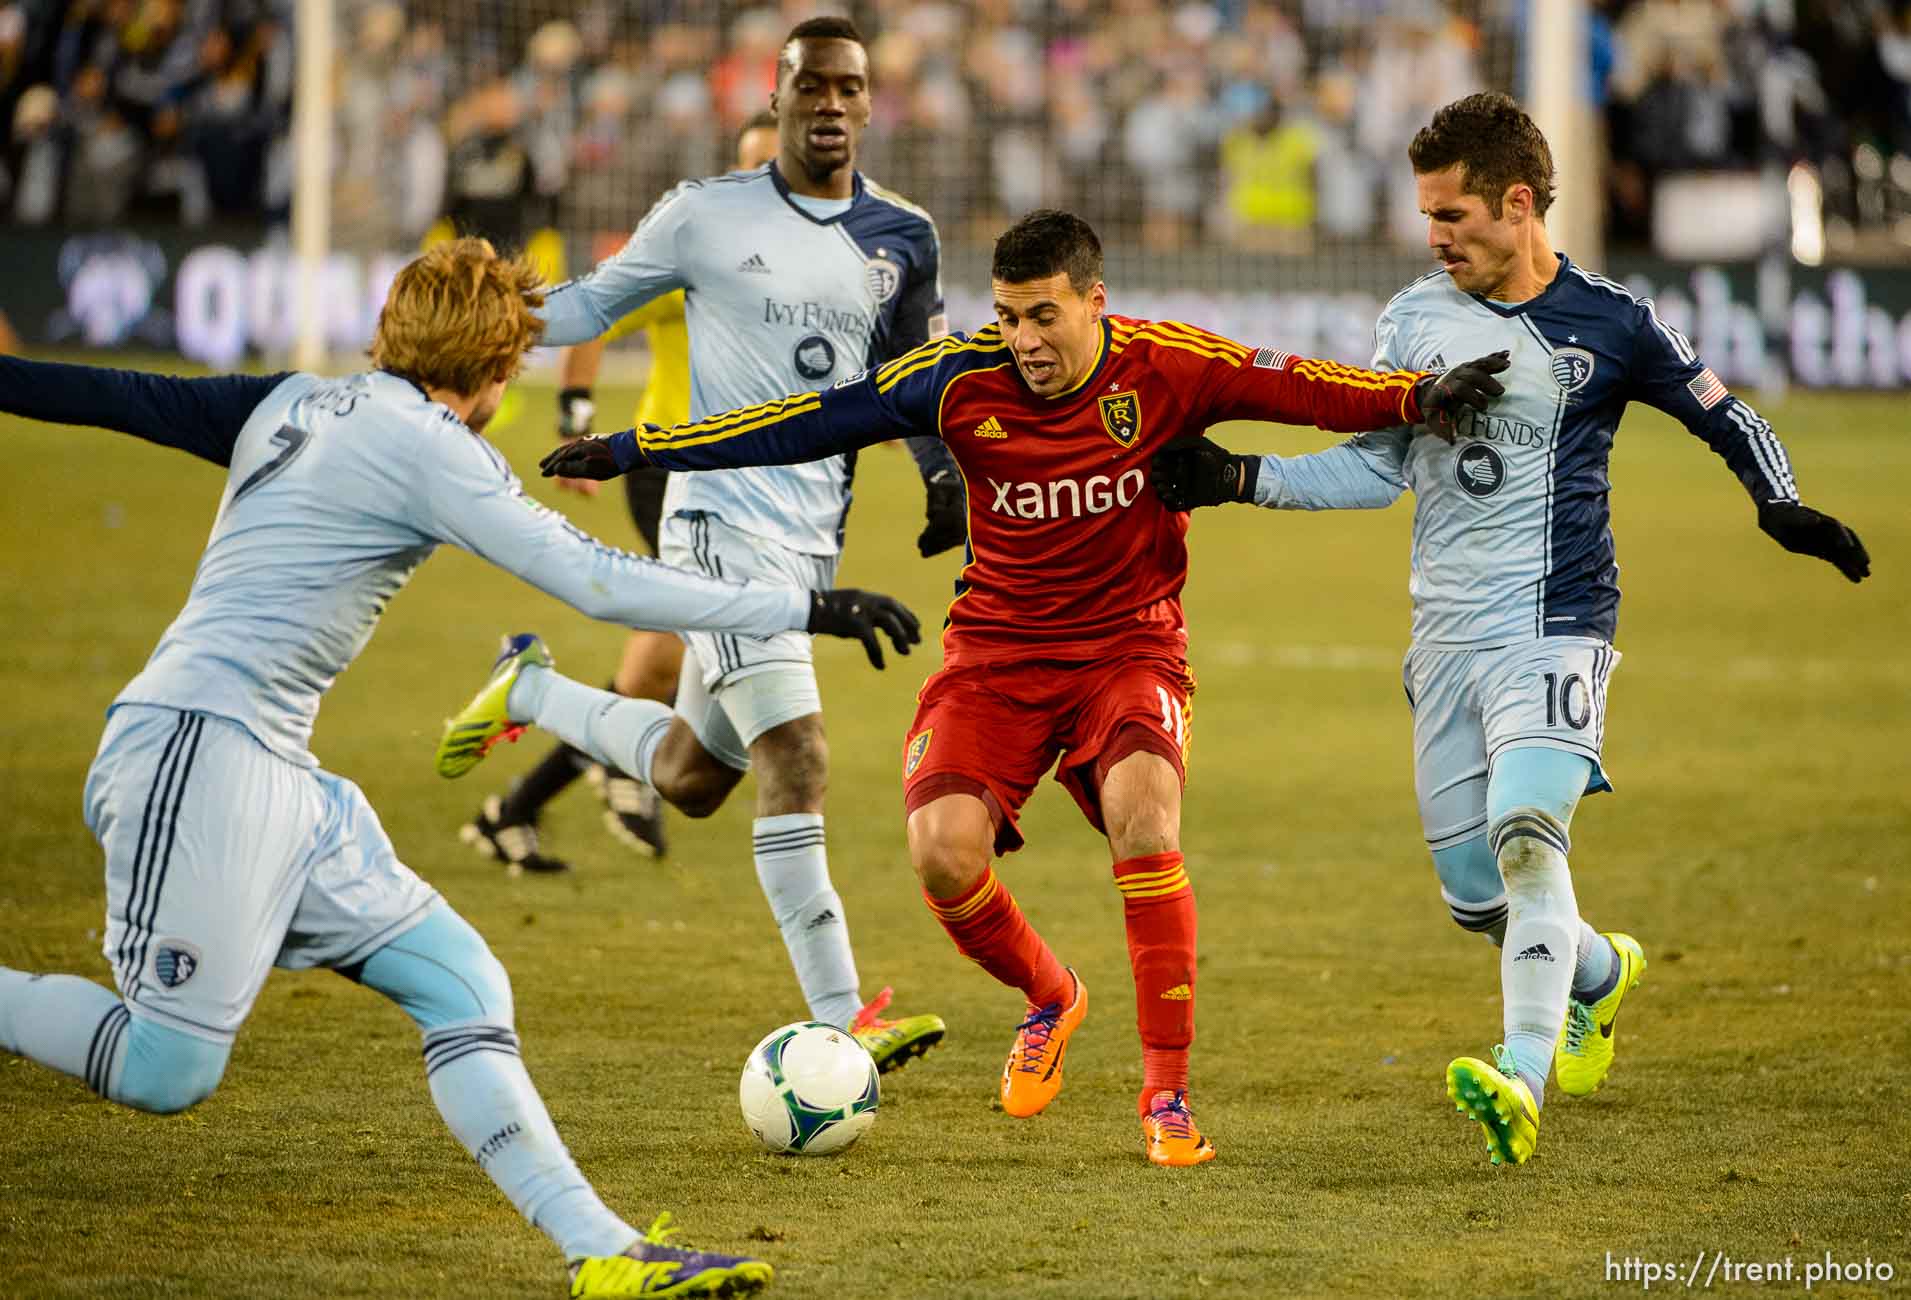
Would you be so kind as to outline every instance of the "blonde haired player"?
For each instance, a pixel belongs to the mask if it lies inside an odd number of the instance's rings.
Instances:
[[[470,238],[435,247],[399,272],[377,326],[370,370],[334,380],[303,373],[187,379],[0,357],[0,411],[36,419],[111,428],[193,453],[229,469],[224,494],[187,602],[142,670],[115,700],[85,787],[85,816],[107,859],[105,949],[120,997],[84,978],[0,969],[0,1047],[80,1078],[99,1095],[150,1113],[180,1112],[208,1096],[221,1080],[234,1039],[272,967],[330,968],[391,998],[420,1026],[428,1087],[447,1125],[519,1211],[565,1252],[574,1296],[657,1296],[757,1289],[772,1275],[763,1261],[675,1249],[639,1232],[606,1207],[568,1155],[520,1058],[509,978],[480,935],[402,861],[358,786],[321,768],[308,746],[322,696],[368,642],[385,605],[441,543],[480,555],[591,616],[637,626],[729,629],[758,635],[805,627],[861,635],[874,619],[909,637],[911,618],[886,598],[707,578],[603,546],[525,496],[501,455],[482,436],[526,350],[539,336],[537,273]]]

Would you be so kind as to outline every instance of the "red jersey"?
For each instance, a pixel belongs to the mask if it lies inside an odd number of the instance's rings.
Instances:
[[[1187,643],[1179,596],[1187,575],[1186,515],[1164,508],[1151,484],[1150,457],[1168,441],[1232,419],[1254,419],[1352,432],[1418,422],[1413,388],[1421,372],[1378,372],[1247,346],[1182,323],[1107,316],[1096,363],[1079,386],[1054,398],[1037,397],[1023,382],[997,326],[945,337],[821,392],[807,393],[666,430],[636,431],[646,461],[673,471],[797,462],[840,453],[900,435],[940,437],[962,470],[968,493],[970,538],[944,638],[945,664],[951,667],[1009,661],[1091,662],[1113,653],[1153,650],[1181,658]]]

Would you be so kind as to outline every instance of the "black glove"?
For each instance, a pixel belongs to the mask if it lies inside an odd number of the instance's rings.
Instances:
[[[1151,463],[1154,486],[1161,501],[1171,510],[1183,511],[1230,502],[1251,501],[1262,458],[1256,456],[1234,455],[1204,436],[1192,435],[1173,439],[1156,452]]]
[[[591,436],[595,409],[591,389],[587,387],[566,387],[557,394],[559,413],[557,428],[558,437],[566,440]]]
[[[904,655],[921,639],[919,621],[908,608],[888,596],[856,589],[811,591],[810,611],[806,629],[809,633],[861,640],[874,668],[881,669],[885,666],[877,628],[885,632],[899,654]]]
[[[619,477],[626,472],[619,464],[607,441],[596,437],[580,437],[560,444],[540,460],[540,469],[543,476],[598,480],[607,480]]]
[[[1853,530],[1833,517],[1794,501],[1772,501],[1759,506],[1758,519],[1759,527],[1788,551],[1821,558],[1832,564],[1851,582],[1857,583],[1870,574],[1869,554]]]
[[[1510,363],[1509,352],[1501,351],[1452,367],[1440,375],[1425,377],[1417,383],[1415,391],[1422,422],[1432,433],[1450,443],[1455,440],[1459,422],[1468,411],[1483,411],[1505,391],[1503,385],[1491,376],[1507,369]]]
[[[962,544],[967,538],[967,509],[964,489],[959,473],[947,468],[936,471],[925,482],[925,506],[926,524],[916,542],[922,557],[927,558]]]

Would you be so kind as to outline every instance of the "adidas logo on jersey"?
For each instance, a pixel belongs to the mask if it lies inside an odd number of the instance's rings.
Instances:
[[[1547,946],[1543,942],[1528,947],[1517,954],[1515,958],[1515,962],[1531,960],[1539,960],[1551,963],[1555,960]]]
[[[991,416],[986,419],[973,430],[973,437],[988,439],[1006,439],[1007,435],[1005,430],[996,417]]]
[[[1185,982],[1164,991],[1159,995],[1160,999],[1166,1000],[1189,1001],[1192,996],[1190,985]]]
[[[765,274],[771,274],[770,270],[760,254],[753,254],[737,266],[738,272]]]

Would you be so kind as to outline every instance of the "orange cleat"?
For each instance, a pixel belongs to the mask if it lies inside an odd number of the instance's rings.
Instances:
[[[1216,1154],[1215,1146],[1200,1133],[1187,1106],[1185,1092],[1163,1090],[1154,1094],[1142,1119],[1142,1129],[1147,1159],[1157,1166],[1182,1167],[1200,1164],[1212,1160]]]
[[[1074,990],[1068,1004],[1029,1005],[1026,1018],[1020,1025],[1002,1074],[1000,1094],[1003,1111],[1022,1119],[1038,1114],[1052,1102],[1063,1086],[1063,1061],[1068,1038],[1086,1017],[1086,987],[1072,968],[1067,969]]]

